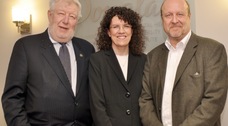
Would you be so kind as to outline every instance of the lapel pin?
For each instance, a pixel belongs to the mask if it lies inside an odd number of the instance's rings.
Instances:
[[[82,55],[81,52],[79,56],[82,57],[83,57],[83,53]]]

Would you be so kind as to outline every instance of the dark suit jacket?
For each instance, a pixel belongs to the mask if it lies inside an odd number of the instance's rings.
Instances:
[[[91,126],[92,121],[89,104],[88,89],[88,62],[90,54],[94,52],[94,47],[88,42],[82,39],[76,38],[74,37],[72,40],[77,61],[77,93],[76,98],[74,95],[62,65],[52,43],[49,39],[47,29],[44,33],[30,36],[19,39],[16,43],[14,47],[9,65],[6,81],[4,92],[2,98],[2,103],[6,121],[9,126],[54,126],[68,126],[72,125],[83,126]]]
[[[118,63],[118,61],[112,49],[109,51],[101,51],[92,55],[91,56],[89,68],[90,90],[91,96],[90,94],[91,100],[91,110],[95,125],[96,126],[141,126],[141,122],[139,116],[139,110],[138,99],[140,95],[142,86],[141,82],[142,80],[143,70],[146,57],[144,54],[139,56],[129,54],[128,71],[127,81],[125,81],[122,71]]]
[[[172,106],[173,126],[220,126],[220,115],[224,107],[225,102],[227,94],[227,83],[228,85],[227,76],[227,55],[225,49],[223,45],[211,39],[200,37],[192,33],[189,41],[186,47],[178,67],[174,84],[173,92],[172,97]],[[145,66],[143,80],[143,88],[142,93],[140,99],[140,115],[142,119],[144,126],[162,126],[161,119],[161,112],[162,98],[166,71],[167,57],[169,52],[164,43],[156,48],[151,51],[148,55],[147,60]]]

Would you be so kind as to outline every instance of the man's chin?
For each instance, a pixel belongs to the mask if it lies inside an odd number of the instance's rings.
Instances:
[[[182,35],[181,32],[177,31],[171,31],[170,36],[175,37],[173,38],[177,38],[181,36]]]
[[[59,34],[58,37],[60,40],[66,41],[70,41],[73,37],[73,35],[67,34]]]

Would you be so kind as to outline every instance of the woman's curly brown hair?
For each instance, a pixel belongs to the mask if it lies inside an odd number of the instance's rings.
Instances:
[[[100,27],[98,28],[98,32],[96,40],[97,44],[99,50],[108,50],[112,49],[112,41],[108,34],[108,29],[109,31],[111,21],[114,16],[119,16],[117,17],[132,26],[133,33],[131,39],[129,43],[129,49],[132,54],[139,55],[144,51],[145,40],[144,31],[143,27],[141,23],[141,18],[139,14],[129,8],[125,7],[112,7],[106,11],[105,10],[105,14],[100,24]]]

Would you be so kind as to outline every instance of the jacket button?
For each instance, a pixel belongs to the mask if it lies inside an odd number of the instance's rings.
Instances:
[[[128,98],[130,97],[130,92],[128,92],[124,95]]]
[[[77,121],[75,120],[72,126],[76,126],[77,125]]]
[[[75,102],[75,106],[78,107],[79,105],[79,103]]]
[[[130,110],[126,110],[126,114],[129,115],[131,114]]]

